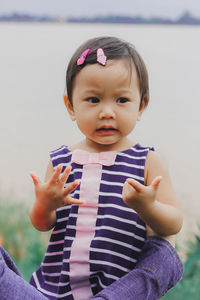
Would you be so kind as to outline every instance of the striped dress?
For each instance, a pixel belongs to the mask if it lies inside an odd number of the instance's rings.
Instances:
[[[128,178],[134,178],[144,185],[144,169],[146,158],[150,148],[138,144],[124,151],[116,152],[89,153],[84,151],[71,152],[65,145],[50,154],[54,170],[60,163],[63,167],[62,173],[67,165],[72,165],[72,170],[65,186],[76,180],[80,180],[81,184],[78,187],[71,195],[74,198],[84,200],[84,205],[67,205],[61,208],[57,209],[57,219],[55,227],[52,232],[49,243],[43,262],[37,271],[32,275],[30,283],[50,299],[87,300],[134,268],[137,261],[146,236],[146,230],[145,225],[134,210],[126,206],[122,199],[122,190],[124,182]],[[78,162],[79,155],[81,158]]]

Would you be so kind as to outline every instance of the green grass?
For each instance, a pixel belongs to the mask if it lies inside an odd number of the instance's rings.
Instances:
[[[16,264],[25,280],[29,281],[31,274],[37,269],[41,262],[43,258],[48,242],[49,234],[45,233],[41,233],[34,229],[30,221],[29,216],[29,210],[27,206],[23,204],[14,202],[9,199],[0,199],[0,235],[3,236],[3,246],[8,252]]]
[[[195,236],[195,240],[193,243],[189,243],[187,244],[188,252],[187,258],[184,264],[184,272],[183,279],[170,291],[163,297],[162,296],[162,300],[188,300],[190,299],[195,300],[199,300],[200,298],[200,238],[199,236]]]

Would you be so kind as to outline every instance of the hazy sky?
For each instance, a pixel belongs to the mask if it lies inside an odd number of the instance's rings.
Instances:
[[[159,16],[175,18],[179,16],[185,11],[189,11],[195,16],[200,17],[200,0],[120,0],[122,1],[116,0],[0,0],[0,14],[4,13],[9,14],[14,12],[29,13],[41,15],[45,14],[53,16],[78,16],[82,15],[86,16],[111,14],[136,15],[140,14],[146,17],[151,16]]]

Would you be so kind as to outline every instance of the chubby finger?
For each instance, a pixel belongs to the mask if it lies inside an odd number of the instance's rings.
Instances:
[[[154,178],[151,184],[152,189],[156,191],[157,190],[160,183],[162,179],[162,176],[158,176]]]
[[[67,166],[64,171],[59,181],[63,187],[66,182],[68,178],[72,168],[70,167],[72,166]]]
[[[64,189],[64,195],[66,196],[73,192],[77,187],[78,187],[79,183],[78,181],[75,181],[72,183]]]
[[[30,175],[32,179],[35,186],[37,186],[37,185],[42,183],[42,182],[37,175],[31,172]]]
[[[85,203],[86,202],[76,199],[75,199],[69,196],[68,195],[65,199],[65,204],[63,205],[70,204],[75,204],[80,205]]]
[[[135,180],[131,178],[129,178],[125,181],[130,185],[138,192],[142,192],[144,188],[144,186],[142,184]]]
[[[60,164],[56,169],[51,178],[50,179],[49,183],[52,184],[58,183],[56,182],[58,181],[62,170],[62,166]]]

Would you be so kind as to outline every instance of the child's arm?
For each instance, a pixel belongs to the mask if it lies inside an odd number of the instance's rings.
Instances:
[[[126,204],[130,207],[134,209],[145,223],[157,234],[161,236],[167,236],[175,234],[181,230],[182,224],[182,216],[176,198],[170,179],[169,173],[167,168],[159,156],[153,151],[149,151],[147,158],[145,169],[145,185],[141,184],[135,180],[131,179],[127,179],[124,185],[123,192],[123,199]]]
[[[73,182],[66,188],[63,187],[68,178],[71,170],[70,166],[66,167],[62,175],[61,176],[62,167],[63,166],[59,165],[54,173],[53,167],[50,161],[46,174],[45,182],[42,182],[35,174],[31,173],[32,178],[35,186],[35,191],[36,199],[34,204],[30,212],[30,217],[31,221],[35,228],[41,231],[47,231],[51,229],[55,226],[56,218],[56,209],[67,204],[80,204],[83,203],[79,200],[72,199],[69,195],[79,184],[77,181]]]

